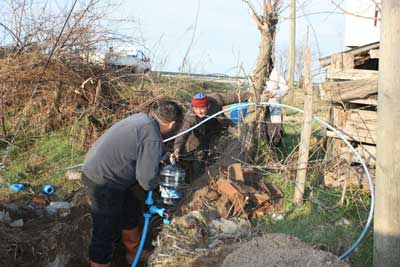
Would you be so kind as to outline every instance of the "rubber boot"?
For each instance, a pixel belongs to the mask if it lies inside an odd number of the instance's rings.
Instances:
[[[121,233],[123,243],[124,243],[126,250],[126,257],[127,263],[131,265],[135,257],[140,244],[141,234],[139,227],[135,227],[137,228],[130,229],[126,229],[122,230],[122,235]],[[148,259],[151,254],[151,252],[146,250],[142,250],[142,255],[141,253],[140,261],[148,261]]]
[[[110,263],[104,264],[94,263],[96,262],[90,261],[90,267],[110,267]]]

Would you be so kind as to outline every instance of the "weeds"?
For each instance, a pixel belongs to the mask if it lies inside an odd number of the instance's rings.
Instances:
[[[65,176],[65,172],[60,170],[64,167],[71,165],[77,164],[82,162],[84,156],[84,152],[80,146],[70,138],[67,131],[58,131],[50,134],[42,138],[37,139],[30,145],[27,144],[14,149],[10,155],[10,162],[7,164],[4,175],[4,179],[6,183],[10,184],[18,182],[29,184],[28,190],[22,192],[27,195],[38,193],[41,191],[41,187],[45,184],[51,184],[57,188],[57,193],[56,197],[61,199],[67,194],[79,187],[79,183],[67,180]],[[4,193],[10,196],[13,193]]]

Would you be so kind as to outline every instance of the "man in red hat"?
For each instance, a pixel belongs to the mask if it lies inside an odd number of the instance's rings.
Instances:
[[[174,146],[174,155],[178,160],[181,153],[189,154],[193,156],[194,160],[192,166],[193,171],[192,178],[198,178],[204,171],[204,162],[207,157],[209,145],[212,136],[220,132],[225,127],[229,126],[231,123],[223,113],[221,115],[214,118],[201,125],[189,133],[182,135],[175,139]],[[204,120],[205,118],[214,114],[222,110],[224,106],[236,103],[248,101],[250,94],[247,90],[239,94],[235,93],[231,93],[226,95],[217,94],[207,95],[200,93],[196,94],[192,99],[192,104],[190,109],[186,112],[179,132],[183,132]]]

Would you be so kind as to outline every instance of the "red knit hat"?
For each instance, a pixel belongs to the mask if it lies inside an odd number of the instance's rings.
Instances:
[[[192,99],[192,107],[199,108],[209,107],[208,106],[208,102],[209,104],[208,98],[207,96],[201,93],[197,93]]]

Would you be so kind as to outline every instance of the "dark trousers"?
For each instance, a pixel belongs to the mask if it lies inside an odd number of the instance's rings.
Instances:
[[[267,128],[267,138],[269,142],[272,146],[278,146],[281,142],[283,133],[282,124],[283,123],[276,123],[268,122],[267,125],[266,130]]]
[[[138,200],[130,189],[123,189],[107,184],[101,185],[97,184],[83,174],[82,179],[91,204],[91,212],[93,223],[93,227],[91,244],[89,250],[89,257],[91,261],[102,264],[111,262],[117,241],[119,240],[122,229],[131,229],[139,226],[143,218],[143,214],[139,200]]]

